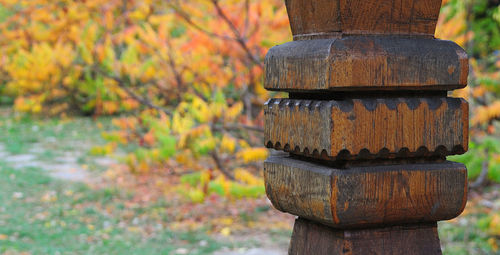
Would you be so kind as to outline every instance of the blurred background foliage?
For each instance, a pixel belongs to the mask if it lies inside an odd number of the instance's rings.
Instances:
[[[494,0],[450,0],[444,1],[436,34],[438,38],[453,40],[466,49],[470,57],[470,65],[469,86],[461,90],[454,91],[452,95],[466,98],[470,104],[470,151],[464,155],[450,157],[450,159],[466,164],[469,172],[469,177],[475,181],[471,183],[471,187],[478,187],[489,181],[500,183],[500,141],[498,133],[500,114],[500,1]]]
[[[233,199],[261,197],[265,194],[261,175],[262,163],[269,153],[263,146],[263,119],[262,104],[272,95],[262,88],[263,58],[270,47],[292,40],[283,0],[192,0],[188,1],[174,0],[0,0],[0,104],[12,106],[19,116],[87,116],[95,118],[105,115],[111,116],[114,130],[102,134],[108,144],[93,147],[89,152],[96,155],[108,155],[123,149],[122,161],[136,176],[148,176],[149,172],[175,167],[175,173],[181,176],[180,182],[175,184],[176,191],[192,202],[200,203],[213,194]],[[470,149],[468,153],[449,158],[467,165],[472,188],[479,189],[494,183],[500,183],[500,141],[499,137],[500,103],[500,0],[444,0],[436,34],[436,38],[453,40],[466,49],[470,57],[469,87],[450,93],[454,96],[466,98],[470,103]],[[500,220],[489,214],[480,225],[500,230]],[[490,249],[499,249],[492,241]],[[499,237],[500,231],[492,234]]]
[[[267,150],[262,147],[263,119],[261,107],[269,95],[262,87],[263,58],[269,47],[290,40],[286,10],[281,1],[136,1],[113,0],[104,2],[98,0],[78,1],[59,0],[55,1],[2,1],[1,22],[1,94],[4,102],[12,102],[16,111],[28,114],[57,115],[79,114],[92,116],[111,115],[115,117],[113,121],[118,130],[103,135],[110,144],[91,150],[96,154],[111,154],[117,146],[132,144],[139,145],[123,159],[132,172],[145,173],[151,168],[158,168],[173,160],[180,164],[187,174],[183,179],[187,186],[182,190],[194,201],[200,202],[210,192],[235,197],[263,195],[264,190],[259,173],[261,161],[267,157]]]

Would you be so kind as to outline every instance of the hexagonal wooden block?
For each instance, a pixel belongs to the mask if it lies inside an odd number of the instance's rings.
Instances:
[[[468,56],[462,48],[453,42],[434,39],[384,36],[380,37],[370,36],[351,36],[337,39],[322,39],[290,42],[271,48],[266,56],[265,63],[265,78],[264,87],[269,90],[293,92],[305,92],[369,90],[390,90],[394,91],[409,90],[450,90],[465,87],[467,83],[468,69]]]

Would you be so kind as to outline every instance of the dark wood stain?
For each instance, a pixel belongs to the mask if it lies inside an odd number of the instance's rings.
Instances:
[[[407,223],[432,222],[454,218],[463,211],[466,201],[465,196],[467,184],[467,173],[464,164],[446,161],[439,163],[430,163],[355,167],[347,169],[339,169],[291,158],[285,155],[270,157],[265,163],[264,178],[268,185],[266,191],[270,200],[278,210],[319,222],[337,228],[350,228],[369,227]]]
[[[390,0],[378,1],[356,0],[317,0],[313,1],[309,0],[285,0],[286,5],[291,25],[292,32],[295,40],[306,40],[316,38],[335,37],[344,35],[369,34],[387,34],[408,35],[424,37],[433,37],[439,13],[439,9],[441,5],[441,0]]]
[[[329,160],[342,159],[357,159],[431,156],[435,155],[444,156],[463,153],[468,147],[468,103],[462,99],[442,97],[430,98],[354,99],[321,101],[293,99],[271,99],[264,106],[265,122],[265,143],[268,148],[283,149],[290,152],[292,147],[294,153],[300,153],[306,156],[316,156],[306,153],[315,151],[325,152]]]
[[[335,39],[322,39],[290,42],[271,48],[268,53],[265,60],[265,89],[290,92],[301,91],[327,90],[334,91],[371,90],[447,90],[465,87],[468,80],[463,78],[468,74],[468,60],[466,52],[453,42],[426,38],[414,38],[394,36],[351,36]],[[454,71],[450,73],[450,66]]]
[[[346,230],[334,229],[318,223],[302,218],[298,218],[295,223],[289,250],[289,255],[303,255],[307,254],[322,255],[364,255],[368,254],[387,255],[395,255],[399,254],[412,255],[435,255],[442,254],[437,231],[437,227],[435,223],[412,225],[411,224],[378,228],[360,229],[350,229]]]
[[[468,148],[468,103],[462,99],[447,97],[447,91],[467,86],[468,68],[468,55],[456,43],[433,38],[442,0],[285,0],[294,41],[271,48],[265,59],[265,75],[264,86],[267,90],[289,92],[289,98],[269,100],[264,107],[265,119],[265,146],[286,152],[273,152],[264,165],[264,176],[267,195],[276,209],[299,216],[296,220],[288,254],[355,254],[435,255],[441,253],[436,222],[456,217],[463,211],[467,198],[467,171],[464,165],[447,161],[445,156],[464,153]]]

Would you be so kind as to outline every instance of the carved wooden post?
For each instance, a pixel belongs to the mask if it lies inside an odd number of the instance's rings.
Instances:
[[[436,221],[452,219],[462,212],[467,200],[467,173],[464,165],[447,161],[444,156],[464,153],[468,146],[468,103],[463,99],[447,97],[447,91],[467,86],[468,58],[464,50],[453,42],[434,39],[434,32],[442,0],[285,0],[295,41],[271,48],[266,58],[265,88],[269,90],[289,92],[289,99],[270,99],[265,106],[265,142],[267,147],[288,152],[272,155],[265,163],[266,192],[276,209],[299,216],[295,223],[289,254],[441,254]]]

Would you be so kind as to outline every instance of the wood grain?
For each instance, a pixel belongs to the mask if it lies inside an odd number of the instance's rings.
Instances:
[[[291,28],[295,39],[302,38],[312,38],[337,36],[341,29],[339,1],[323,0],[310,1],[294,0],[287,0],[285,1]]]
[[[441,156],[464,153],[468,148],[468,104],[464,99],[443,97],[409,98],[322,100],[277,99],[270,99],[264,106],[265,122],[265,141],[267,147],[331,160],[340,159],[364,159],[406,157]]]
[[[340,0],[340,4],[342,25],[342,32],[346,34],[405,34],[429,36],[433,36],[434,34],[441,4],[441,0],[394,0],[390,1],[350,0]]]
[[[341,0],[337,1],[325,0],[285,0],[286,5],[289,16],[291,28],[295,40],[307,39],[321,37],[326,35],[335,36],[339,34],[351,35],[352,34],[391,34],[433,37],[438,17],[441,4],[441,0],[388,0],[380,1],[358,0]]]
[[[413,225],[389,226],[391,227],[369,229],[353,230],[337,230],[302,218],[298,218],[295,223],[289,250],[289,255],[302,255],[306,254],[323,255],[362,255],[371,254],[390,255],[394,254],[417,255],[437,255],[442,254],[439,241],[436,223]]]
[[[451,219],[457,216],[463,211],[467,198],[467,172],[464,165],[452,162],[380,166],[356,167],[348,169],[338,169],[285,156],[272,156],[264,163],[264,174],[266,189],[266,194],[276,209],[331,226],[337,228],[352,228],[372,226],[380,226],[386,224],[412,223],[429,222]]]
[[[265,58],[265,78],[264,87],[269,90],[294,92],[295,91],[312,91],[389,90],[450,90],[464,87],[467,83],[468,69],[468,57],[464,50],[453,42],[434,39],[394,37],[388,36],[350,36],[345,38],[331,39],[322,39],[290,42],[271,48]]]
[[[264,86],[267,90],[289,92],[289,99],[270,99],[264,107],[265,121],[265,143],[267,147],[289,152],[270,156],[264,164],[264,176],[267,195],[276,209],[299,216],[294,227],[289,254],[408,254],[430,255],[441,254],[436,222],[456,217],[463,211],[467,198],[467,171],[464,165],[444,160],[445,156],[464,153],[468,148],[468,105],[466,100],[446,97],[447,91],[466,87],[469,67],[467,53],[454,42],[435,39],[434,33],[442,0],[285,0],[294,41],[271,48],[265,58],[265,75]]]

